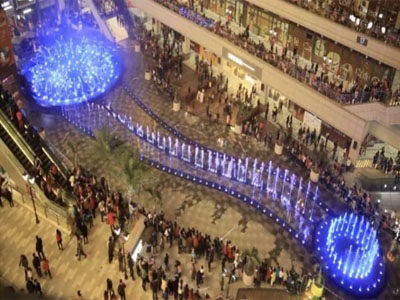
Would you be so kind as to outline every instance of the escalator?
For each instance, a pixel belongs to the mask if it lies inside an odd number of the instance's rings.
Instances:
[[[9,97],[12,97],[6,92],[0,94],[0,137],[25,169],[28,174],[32,174],[35,172],[34,165],[35,159],[39,159],[42,167],[46,174],[48,173],[53,165],[57,166],[58,172],[56,183],[64,191],[68,192],[69,185],[67,177],[68,175],[68,171],[47,146],[35,130],[23,116],[24,128],[20,132],[17,128],[19,127],[14,117],[15,112],[17,108],[13,101],[9,101]],[[44,191],[46,195],[50,200],[54,201],[63,206],[66,205],[61,201],[57,201],[56,197],[53,188],[51,192]]]

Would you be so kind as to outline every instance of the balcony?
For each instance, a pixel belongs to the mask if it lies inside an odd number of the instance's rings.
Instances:
[[[371,103],[368,103],[356,105],[349,105],[344,107],[351,112],[363,119],[367,121],[376,121],[384,126],[399,125],[400,123],[400,107],[398,106],[394,107],[386,106],[380,103],[375,102]]]
[[[148,0],[133,0],[133,5],[173,29],[197,43],[213,51],[217,56],[228,58],[229,54],[233,55],[239,58],[254,70],[253,75],[254,75],[269,86],[279,91],[284,91],[285,96],[339,130],[355,140],[362,141],[366,133],[367,122],[344,108],[339,104],[315,90],[312,86],[305,84],[300,80],[289,76],[280,69],[285,69],[271,61],[265,61],[232,43],[229,37],[224,38],[212,32],[214,30],[204,28],[204,24],[205,20],[199,19],[196,20],[199,25],[187,18],[191,17],[187,15],[184,17],[181,15],[189,12],[180,11],[174,4],[165,1],[164,5],[169,5],[168,8],[154,1]]]
[[[400,49],[385,43],[377,39],[356,31],[341,24],[333,22],[330,20],[305,9],[283,0],[247,0],[252,4],[264,9],[311,30],[365,55],[375,59],[395,68],[400,70]],[[357,42],[358,36],[367,39],[368,41],[366,46],[362,45]]]
[[[392,0],[393,3],[385,2],[386,7],[379,7],[374,10],[369,11],[368,8],[363,7],[360,5],[358,10],[368,10],[366,15],[360,15],[349,13],[353,9],[352,4],[350,4],[348,8],[342,7],[334,2],[328,3],[321,3],[317,0],[284,0],[287,2],[291,3],[316,14],[323,17],[359,32],[361,32],[369,36],[377,39],[387,44],[400,48],[400,33],[394,28],[390,28],[398,17],[398,6],[396,6],[396,0]],[[390,18],[392,18],[392,24],[388,23]]]

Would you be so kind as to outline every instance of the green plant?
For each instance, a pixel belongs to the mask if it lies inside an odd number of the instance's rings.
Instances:
[[[89,146],[88,152],[90,155],[92,160],[95,161],[101,162],[104,168],[106,175],[117,174],[118,172],[118,164],[115,163],[122,154],[127,151],[128,145],[120,139],[117,133],[112,133],[107,126],[105,126],[99,130],[95,132],[95,137],[96,139],[94,143]]]
[[[150,167],[143,163],[140,159],[138,151],[133,151],[129,149],[125,149],[125,151],[120,154],[118,160],[120,167],[120,174],[125,180],[128,186],[128,194],[137,193],[141,193],[144,189],[145,185],[153,180],[148,175]]]
[[[80,147],[82,143],[83,142],[75,142],[75,143],[69,140],[66,144],[67,146],[70,150],[72,154],[72,159],[73,165],[75,168],[78,164],[79,166],[79,154],[81,149]]]
[[[259,257],[258,256],[258,249],[254,247],[251,250],[247,249],[242,253],[242,256],[243,258],[247,256],[247,261],[245,267],[245,271],[248,276],[250,276],[254,274],[256,265],[260,264],[261,261]]]

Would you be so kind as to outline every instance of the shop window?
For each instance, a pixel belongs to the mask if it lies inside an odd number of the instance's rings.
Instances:
[[[303,51],[302,56],[307,60],[311,60],[312,58],[312,45],[311,43],[307,41],[308,42],[304,42],[303,47]],[[294,39],[294,45],[297,46],[298,46],[298,39],[296,36]],[[296,42],[297,40],[297,44]]]
[[[326,52],[327,46],[327,42],[321,39],[317,39],[315,43],[314,54],[320,58],[323,58]]]
[[[341,79],[347,81],[351,81],[353,77],[353,68],[351,64],[347,63],[344,63],[340,68],[340,75]]]

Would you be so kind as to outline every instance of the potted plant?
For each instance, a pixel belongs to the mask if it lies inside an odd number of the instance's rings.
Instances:
[[[179,88],[175,87],[174,95],[173,104],[173,111],[177,111],[176,112],[180,110],[180,104],[181,104],[179,99],[178,96],[178,89]]]
[[[254,280],[255,271],[256,265],[260,263],[260,259],[258,257],[258,251],[254,246],[252,250],[245,250],[242,255],[242,259],[245,261],[245,265],[243,275],[243,282],[246,286],[250,286],[253,284]]]
[[[241,102],[239,102],[238,105],[239,106],[238,109],[236,116],[236,120],[235,125],[233,129],[236,134],[241,134],[242,132],[242,121],[244,117],[243,114],[243,110],[244,104]]]
[[[274,148],[274,150],[275,154],[280,155],[282,155],[283,151],[283,143],[281,137],[276,141]]]
[[[310,175],[310,180],[315,183],[318,183],[320,174],[320,172],[319,168],[315,165],[314,164],[311,168]]]
[[[319,180],[321,169],[324,169],[325,165],[327,165],[327,164],[329,160],[325,151],[320,151],[314,150],[312,155],[313,159],[313,164],[311,168],[310,175],[310,180],[316,184]]]

